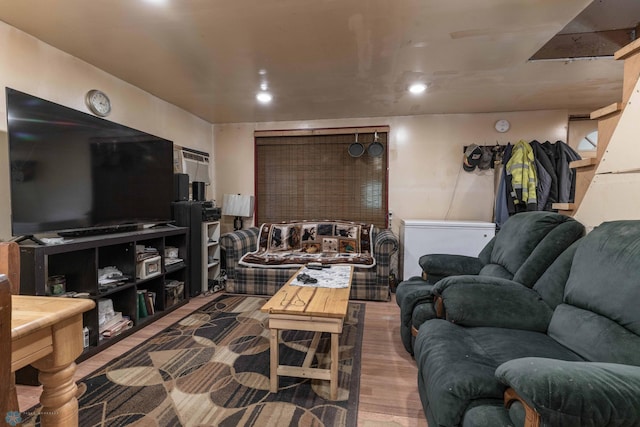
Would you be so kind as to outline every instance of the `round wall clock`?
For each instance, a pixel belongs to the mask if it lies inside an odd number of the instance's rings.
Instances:
[[[501,119],[497,121],[496,120],[495,127],[496,131],[503,133],[508,131],[510,127],[510,122],[505,119]]]
[[[89,91],[88,91],[85,97],[85,102],[90,111],[99,116],[104,117],[108,115],[111,111],[111,104],[109,99],[107,95],[101,91],[94,89]]]

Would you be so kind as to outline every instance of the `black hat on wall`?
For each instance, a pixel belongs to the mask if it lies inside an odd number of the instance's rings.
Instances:
[[[467,147],[464,153],[463,160],[463,169],[468,172],[475,170],[481,160],[482,156],[482,151],[481,147],[476,144],[472,144]]]

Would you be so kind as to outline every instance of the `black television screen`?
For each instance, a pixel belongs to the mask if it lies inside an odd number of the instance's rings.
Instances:
[[[171,217],[171,203],[173,199],[173,142],[11,89],[6,87],[12,219],[12,235],[19,236],[48,232],[119,226],[126,224],[157,223],[169,221]]]

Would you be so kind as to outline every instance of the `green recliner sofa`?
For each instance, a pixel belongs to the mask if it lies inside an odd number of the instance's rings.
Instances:
[[[430,427],[447,426],[482,427],[535,425],[564,427],[607,426],[640,426],[640,221],[615,221],[602,224],[570,247],[548,268],[530,289],[507,279],[470,276],[448,277],[433,286],[433,294],[441,304],[445,318],[428,320],[420,328],[415,343],[415,357],[418,367],[418,386],[422,404]]]
[[[585,230],[582,224],[570,217],[553,212],[537,211],[519,213],[509,218],[493,239],[483,248],[478,257],[446,254],[424,254],[419,261],[424,277],[414,277],[400,283],[396,290],[396,301],[401,311],[401,339],[406,350],[413,355],[414,336],[422,322],[436,317],[436,308],[433,304],[432,287],[444,277],[459,275],[474,275],[512,280],[530,288],[558,256],[574,242],[584,235]]]

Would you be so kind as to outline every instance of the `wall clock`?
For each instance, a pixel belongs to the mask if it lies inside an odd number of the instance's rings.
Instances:
[[[508,120],[504,119],[499,119],[501,120],[496,121],[495,126],[496,131],[503,133],[508,131],[510,127],[510,124]]]
[[[85,97],[85,102],[90,111],[99,116],[104,117],[108,115],[111,111],[111,104],[109,99],[107,95],[101,91],[94,89],[89,91],[88,91]]]

